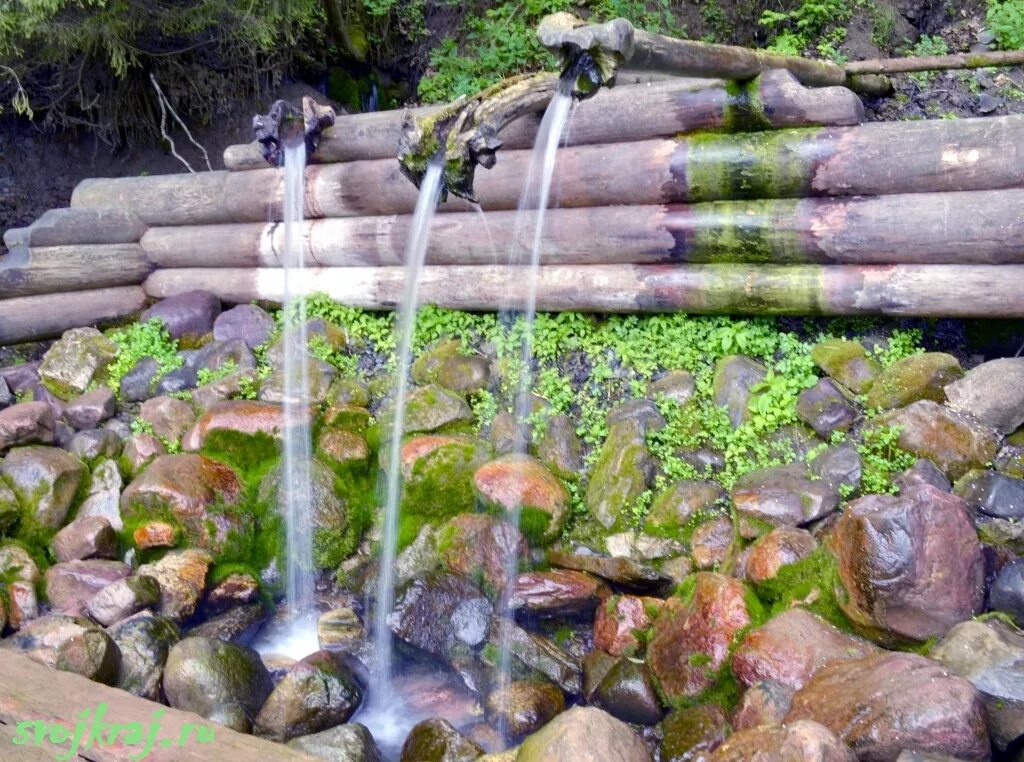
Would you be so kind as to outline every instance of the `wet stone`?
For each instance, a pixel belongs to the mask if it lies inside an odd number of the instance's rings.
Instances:
[[[837,446],[829,447],[809,461],[808,466],[810,473],[826,482],[829,486],[838,491],[843,485],[854,491],[860,487],[862,475],[862,459],[855,445],[851,443],[844,443]]]
[[[364,726],[357,723],[347,723],[321,732],[297,737],[287,742],[288,747],[329,762],[382,762],[382,758],[370,731]]]
[[[590,614],[610,593],[609,589],[597,579],[583,572],[568,570],[554,570],[546,572],[532,572],[520,574],[514,584],[510,604],[510,608],[542,616],[572,616]]]
[[[45,402],[22,402],[0,410],[0,453],[20,445],[39,444],[51,444],[55,439],[56,423],[53,411]]]
[[[671,578],[648,565],[626,558],[615,558],[583,553],[568,553],[563,551],[553,550],[548,553],[548,562],[553,567],[588,572],[618,586],[642,592],[661,590],[671,583]]]
[[[811,355],[813,362],[830,377],[855,394],[865,394],[871,387],[875,378],[881,371],[880,365],[874,358],[869,356],[864,346],[856,342],[838,339],[833,339],[817,344],[812,348]]]
[[[87,619],[60,615],[39,617],[27,623],[16,633],[0,642],[0,648],[19,652],[31,659],[48,667],[81,675],[95,681],[110,685],[115,683],[120,668],[121,658],[120,650],[108,634]]]
[[[796,526],[805,524],[828,515],[839,507],[839,495],[835,489],[823,480],[811,479],[805,466],[799,463],[757,470],[744,475],[737,480],[730,494],[737,512],[741,515],[774,525]]]
[[[912,466],[897,477],[896,482],[901,494],[914,489],[922,484],[928,484],[942,491],[949,492],[952,488],[952,484],[938,468],[929,460],[923,458],[916,461]]]
[[[154,434],[158,437],[171,442],[179,442],[181,438],[196,420],[196,416],[190,404],[182,400],[169,397],[153,397],[142,404],[139,414],[139,418],[151,424]]]
[[[715,405],[727,408],[729,418],[733,428],[737,428],[750,418],[749,404],[754,394],[753,389],[765,379],[767,372],[764,365],[747,357],[736,355],[730,355],[719,360],[716,365],[713,383],[714,394],[713,399]]]
[[[993,517],[1018,521],[1024,518],[1024,479],[1013,478],[993,471],[973,470],[956,482],[953,492],[962,498],[971,509]]]
[[[214,322],[221,312],[220,300],[209,291],[195,290],[182,293],[162,300],[143,312],[140,318],[141,323],[156,319],[162,321],[171,337],[178,338],[187,335],[199,337],[211,332],[214,327]]]
[[[145,609],[158,606],[160,601],[160,587],[153,578],[142,575],[137,575],[114,581],[103,588],[91,598],[86,606],[86,611],[91,618],[104,626],[110,626]]]
[[[153,395],[160,371],[158,361],[151,357],[144,357],[138,361],[132,369],[121,379],[119,388],[121,398],[126,402],[140,402],[144,401]]]
[[[795,692],[793,688],[780,682],[772,680],[764,680],[753,684],[744,692],[731,717],[731,725],[735,731],[766,725],[781,725],[790,708],[792,697]]]
[[[190,632],[190,636],[200,636],[249,646],[269,618],[269,613],[260,602],[234,607],[203,622]]]
[[[673,711],[661,722],[662,737],[660,762],[694,762],[713,750],[724,741],[729,732],[729,724],[722,709],[713,705],[700,705]]]
[[[951,408],[972,415],[986,425],[1003,434],[1010,434],[1024,423],[1024,357],[996,359],[973,368],[963,378],[945,388]]]
[[[93,390],[88,392],[70,401],[64,408],[64,414],[67,421],[77,430],[93,429],[114,415],[116,411],[116,400],[113,392],[105,386],[100,386]]]
[[[401,640],[438,657],[448,658],[461,648],[480,646],[486,638],[492,609],[490,601],[466,579],[452,574],[433,573],[412,581],[399,594],[393,612],[386,617],[389,628]]]
[[[212,585],[206,596],[204,603],[204,610],[209,613],[216,614],[233,607],[255,602],[259,598],[260,584],[251,574],[244,572],[234,572],[213,585]]]
[[[162,687],[163,671],[170,649],[180,638],[180,631],[177,625],[164,618],[145,611],[121,621],[106,630],[120,650],[122,657],[116,685],[129,693],[154,701],[162,701]]]
[[[711,511],[727,499],[728,495],[718,483],[708,480],[681,480],[674,483],[665,490],[654,497],[645,522],[645,530],[653,532],[679,532],[697,515]]]
[[[945,387],[963,376],[964,372],[956,358],[948,354],[936,352],[930,352],[908,356],[893,363],[877,376],[867,396],[867,407],[878,409],[890,409],[905,406],[919,400],[926,399],[941,403],[946,401]]]
[[[661,601],[657,599],[646,599],[633,596],[611,596],[603,605],[597,607],[594,624],[594,647],[615,656],[636,653],[640,644],[636,632],[644,630],[649,626],[655,613],[660,609]]]
[[[518,559],[526,556],[528,552],[526,541],[512,524],[485,514],[461,514],[450,519],[439,528],[437,545],[441,563],[447,570],[469,578],[482,580],[484,591],[494,597],[505,589],[507,569],[512,558]],[[519,566],[516,560],[513,566]]]
[[[751,547],[746,566],[746,576],[749,581],[759,584],[775,577],[783,566],[794,563],[811,555],[818,546],[818,542],[811,533],[805,530],[791,527],[778,527],[757,540]]]
[[[242,339],[250,349],[266,343],[274,332],[274,320],[266,311],[255,305],[247,304],[241,304],[225,311],[216,317],[213,326],[213,335],[216,340],[223,340]]]
[[[489,695],[487,701],[487,713],[492,723],[496,723],[505,728],[508,734],[514,739],[520,739],[538,730],[565,709],[565,701],[561,690],[552,684],[539,681],[513,681],[506,687],[500,687]]]
[[[516,762],[610,762],[650,762],[652,757],[640,737],[625,723],[594,707],[574,707],[559,715],[539,731],[526,739],[521,745]]]
[[[108,519],[97,516],[77,518],[58,532],[51,541],[51,547],[58,562],[62,562],[92,558],[112,559],[116,557],[117,549],[117,536]]]
[[[1024,627],[1024,559],[1016,559],[1003,567],[993,582],[990,591],[990,609],[1003,612],[1011,616],[1019,627]]]
[[[362,621],[353,609],[345,607],[331,610],[320,615],[317,624],[318,641],[321,648],[350,652],[354,652],[358,650],[365,635]]]
[[[401,751],[400,762],[471,762],[483,754],[483,748],[461,734],[447,720],[436,718],[423,721],[413,727],[405,741]]]
[[[48,600],[56,612],[74,615],[80,615],[94,595],[111,583],[128,576],[130,569],[127,565],[119,561],[93,559],[70,561],[53,565],[45,573],[46,593]]]
[[[558,477],[569,480],[577,480],[584,469],[583,447],[572,421],[565,415],[556,415],[548,419],[537,443],[537,457]]]
[[[649,399],[656,400],[660,398],[665,398],[680,404],[684,404],[690,400],[696,392],[696,383],[692,374],[684,370],[672,370],[667,372],[659,378],[649,383],[647,389],[647,395]]]
[[[710,757],[711,762],[728,762],[732,760],[756,759],[760,762],[788,762],[798,760],[812,760],[816,762],[855,762],[858,758],[833,732],[819,723],[808,720],[800,720],[785,725],[752,727],[740,730],[725,740]]]
[[[628,657],[621,657],[607,672],[596,689],[592,702],[613,716],[626,722],[644,725],[652,725],[660,721],[663,713],[649,668],[642,660],[635,660]]]
[[[693,531],[690,542],[691,553],[690,557],[694,568],[700,570],[709,570],[717,567],[726,561],[732,550],[735,537],[733,523],[729,517],[721,517],[701,524]]]
[[[582,690],[582,664],[567,653],[551,640],[535,633],[530,632],[502,618],[494,618],[491,623],[488,639],[488,643],[498,649],[504,641],[508,643],[514,662],[526,670],[543,676],[561,688],[564,693],[571,696],[579,696]]]
[[[85,393],[96,375],[114,360],[118,352],[118,346],[95,328],[87,327],[66,331],[60,339],[53,344],[44,356],[39,368],[39,375],[43,386],[64,401]]]
[[[121,453],[123,445],[121,438],[113,431],[108,429],[96,429],[92,430],[79,432],[74,435],[67,447],[68,451],[87,463],[93,464],[102,459],[117,458]]]
[[[850,394],[831,379],[823,378],[814,386],[801,392],[798,398],[796,409],[798,417],[815,431],[820,437],[827,438],[835,431],[847,431],[857,419],[859,412]]]
[[[54,529],[61,527],[66,518],[86,472],[84,464],[77,458],[62,450],[37,445],[13,449],[0,464],[0,473],[34,520],[43,526]]]

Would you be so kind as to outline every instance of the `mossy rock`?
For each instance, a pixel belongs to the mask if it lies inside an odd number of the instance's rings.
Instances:
[[[905,406],[922,399],[943,403],[946,399],[944,387],[960,378],[965,374],[956,358],[946,353],[932,352],[906,357],[892,364],[877,376],[867,396],[868,408],[889,409]]]
[[[815,345],[811,351],[811,360],[830,377],[856,394],[866,393],[872,386],[875,378],[881,371],[881,367],[877,360],[867,354],[867,350],[858,342],[840,339],[831,339]]]
[[[17,498],[13,492],[1,478],[0,480],[0,535],[4,534],[14,526],[18,521],[21,515],[21,510]]]
[[[525,454],[509,454],[481,466],[473,476],[473,488],[477,498],[486,510],[504,518],[511,516],[518,510],[520,531],[533,544],[548,544],[559,535],[569,508],[570,496],[563,483],[539,461]]]
[[[447,360],[459,356],[462,351],[462,343],[454,339],[450,339],[439,342],[425,350],[413,363],[411,369],[411,376],[415,384],[426,385],[435,383],[440,369]]]
[[[118,352],[118,346],[95,328],[79,328],[68,331],[47,351],[39,368],[39,374],[43,385],[56,396],[64,400],[68,400],[85,392],[89,386],[116,357]]]
[[[644,530],[652,534],[688,541],[688,535],[696,525],[718,514],[717,506],[727,498],[727,493],[717,482],[706,480],[678,480],[654,497],[644,525]]]
[[[465,428],[474,421],[474,417],[465,399],[456,393],[433,384],[411,390],[406,401],[403,434],[434,432],[446,429]],[[394,402],[380,416],[381,431],[391,432],[394,413]]]
[[[401,465],[403,484],[402,512],[433,520],[441,519],[474,510],[473,473],[490,458],[490,446],[482,439],[461,435],[419,435],[411,437],[404,442],[401,451]]]
[[[365,408],[369,406],[371,399],[370,391],[366,383],[358,379],[352,378],[337,378],[332,384],[328,393],[328,402],[332,405],[348,405]]]
[[[586,505],[591,515],[605,528],[612,528],[620,519],[624,510],[628,509],[648,487],[653,478],[656,465],[646,446],[646,442],[633,422],[623,422],[613,426],[601,450],[597,461],[592,471],[585,498]]]
[[[86,466],[76,457],[60,449],[42,446],[28,446],[12,449],[0,464],[0,475],[17,498],[23,518],[23,524],[27,522],[51,530],[59,529],[65,522],[88,473]]]
[[[372,418],[368,409],[354,404],[344,403],[334,403],[327,408],[323,415],[324,424],[333,428],[363,433],[369,428]]]

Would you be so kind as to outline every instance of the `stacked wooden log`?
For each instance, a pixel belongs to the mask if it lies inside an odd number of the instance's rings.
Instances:
[[[829,314],[880,314],[995,317],[1024,316],[1024,116],[864,125],[861,101],[844,87],[806,89],[785,71],[773,71],[742,87],[718,82],[666,81],[607,90],[578,106],[557,162],[537,281],[537,308],[555,310]],[[233,302],[282,297],[282,172],[258,164],[253,146],[235,146],[225,153],[226,172],[86,180],[73,192],[72,209],[50,214],[63,221],[7,234],[33,255],[29,267],[0,272],[0,341],[12,341],[5,304],[32,294],[75,291],[143,282],[148,297],[163,297],[201,287]],[[299,237],[306,265],[302,286],[366,308],[389,309],[400,299],[403,257],[417,192],[399,172],[394,156],[401,112],[340,117],[306,172],[305,220]],[[482,311],[513,300],[530,279],[502,264],[512,249],[527,246],[533,228],[516,223],[516,207],[525,179],[538,120],[530,116],[509,126],[496,168],[477,171],[476,190],[482,211],[458,199],[443,204],[432,225],[421,294],[425,302]],[[86,225],[84,219],[113,219],[114,209],[123,222]]]

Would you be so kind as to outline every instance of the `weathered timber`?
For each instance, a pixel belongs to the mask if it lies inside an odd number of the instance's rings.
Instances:
[[[153,268],[147,260],[140,245],[136,243],[103,245],[73,245],[29,248],[27,263],[11,267],[4,267],[6,257],[0,257],[0,299],[41,294],[89,290],[117,286],[140,284]]]
[[[127,317],[142,309],[145,303],[145,293],[140,286],[122,287],[11,298],[0,301],[0,344],[8,344],[54,337],[72,328],[106,323]]]
[[[994,189],[1019,186],[1024,172],[1024,115],[1001,117],[897,123],[871,123],[853,127],[820,127],[737,134],[704,134],[680,140],[662,140],[570,147],[557,152],[553,197],[561,207],[692,202],[732,199],[857,195]],[[283,173],[269,168],[245,173],[215,173],[218,181],[195,182],[193,174],[82,181],[71,200],[77,207],[126,203],[153,225],[189,225],[281,219]],[[305,217],[310,218],[410,213],[414,208],[417,192],[401,175],[395,160],[372,160],[307,167]],[[485,211],[516,208],[531,157],[528,151],[506,152],[494,170],[477,173],[476,190]],[[458,199],[441,205],[441,211],[467,211],[473,207]]]
[[[537,309],[544,311],[574,311],[614,313],[683,312],[701,314],[899,315],[904,316],[980,318],[1024,318],[1024,265],[759,266],[723,265],[638,265],[542,266],[537,273]],[[487,311],[502,303],[524,303],[529,278],[524,270],[499,266],[428,266],[421,271],[421,303],[459,309]],[[145,282],[147,294],[161,298],[197,288],[209,289],[227,301],[243,303],[255,299],[281,301],[283,294],[283,269],[158,269]],[[324,292],[344,304],[371,309],[394,309],[401,299],[405,274],[402,267],[374,268],[315,268],[302,271],[292,285],[296,293]]]
[[[916,193],[888,196],[735,201],[682,205],[557,208],[548,210],[540,257],[545,264],[693,263],[860,264],[1024,264],[1024,188],[1003,190],[948,193]],[[283,224],[256,224],[150,228],[141,243],[148,259],[159,267],[281,267],[284,242]],[[305,220],[297,238],[307,266],[352,267],[402,265],[412,216],[385,216]],[[432,223],[425,261],[438,265],[491,265],[515,249],[528,250],[532,241],[533,222],[517,225],[517,211],[488,212],[485,228],[476,212],[437,215]]]
[[[12,249],[16,246],[42,247],[63,246],[82,244],[108,244],[135,243],[140,239],[146,227],[130,210],[122,208],[64,208],[48,210],[28,227],[10,229],[5,232],[3,239],[6,246]]]
[[[1008,51],[989,51],[928,56],[921,56],[885,59],[876,59],[848,62],[842,67],[849,75],[901,73],[912,72],[971,69],[991,67],[1024,65],[1024,50],[1010,50]]]
[[[134,696],[124,691],[96,683],[78,675],[51,669],[24,656],[7,651],[0,651],[0,749],[0,757],[8,762],[23,762],[60,759],[87,760],[91,762],[124,762],[141,759],[153,724],[158,723],[156,739],[144,758],[153,762],[248,762],[259,759],[286,762],[314,762],[315,758],[276,743],[236,732],[224,726],[210,722],[193,713],[169,708]],[[82,743],[74,757],[71,740],[55,745],[48,734],[35,743],[35,725],[29,726],[29,744],[15,745],[12,740],[25,734],[17,731],[19,723],[36,721],[67,729],[69,740],[74,738],[77,725],[87,711],[83,741],[88,736],[89,722],[100,703],[106,707],[105,716],[98,721],[124,726],[130,723],[140,723],[143,742],[136,745],[125,745],[126,732],[119,733],[111,745],[92,744],[86,749]],[[103,732],[105,741],[110,732]]]
[[[705,79],[676,79],[646,84],[624,85],[602,91],[577,106],[566,144],[575,145],[633,141],[712,129],[743,130],[818,124],[847,125],[859,123],[864,117],[863,106],[855,94],[844,88],[805,89],[790,73],[777,69],[742,87]],[[392,111],[338,116],[334,127],[324,131],[318,151],[309,160],[315,164],[378,158],[395,159],[405,111]],[[504,152],[532,147],[541,118],[540,111],[515,120],[500,132]],[[223,157],[226,168],[233,171],[265,167],[257,142],[227,147]],[[440,107],[412,109],[408,112],[414,119],[438,111]]]

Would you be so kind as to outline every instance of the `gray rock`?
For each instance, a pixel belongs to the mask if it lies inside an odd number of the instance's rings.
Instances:
[[[348,723],[317,733],[294,738],[286,744],[291,748],[329,762],[382,762],[381,755],[372,736],[366,727],[357,723]]]
[[[607,415],[607,422],[609,430],[621,422],[630,422],[635,424],[637,430],[644,436],[651,432],[661,430],[666,424],[665,420],[653,402],[647,399],[637,399],[621,403],[610,410]]]
[[[949,354],[937,352],[927,352],[908,356],[893,363],[882,371],[876,378],[867,396],[867,407],[878,409],[890,409],[904,406],[923,399],[932,400],[940,403],[946,400],[945,387],[963,376],[963,371],[957,359]]]
[[[93,429],[114,415],[116,411],[116,400],[113,392],[107,386],[100,386],[72,400],[64,408],[64,414],[67,421],[78,430]]]
[[[55,437],[56,420],[52,409],[45,403],[35,401],[16,404],[0,411],[0,453],[17,446],[31,444],[52,444]]]
[[[330,388],[337,372],[333,365],[316,358],[310,358],[308,362],[309,382],[308,394],[310,402],[317,405],[324,403],[328,397]],[[266,378],[260,387],[258,399],[265,402],[283,403],[285,396],[284,390],[285,378],[283,369],[276,369]]]
[[[54,536],[51,542],[51,547],[58,562],[97,558],[111,559],[117,556],[117,536],[109,521],[102,517],[93,516],[91,517],[80,517],[69,523]]]
[[[585,503],[592,516],[607,529],[613,527],[624,510],[635,502],[649,486],[653,480],[657,466],[647,447],[640,423],[624,419],[612,426],[591,473],[585,496]]]
[[[261,603],[253,603],[232,608],[204,622],[190,632],[190,636],[199,636],[227,641],[245,645],[249,645],[269,618],[269,614]]]
[[[94,559],[70,561],[56,564],[47,569],[45,574],[46,596],[52,606],[57,612],[79,616],[91,598],[110,583],[128,576],[130,569],[127,565],[119,561]]]
[[[828,515],[838,509],[839,497],[835,488],[823,479],[812,480],[803,464],[795,463],[784,466],[762,469],[748,473],[737,480],[731,492],[733,503],[740,515],[769,523],[774,526],[796,526],[805,524]]]
[[[537,457],[556,475],[563,479],[572,480],[578,479],[584,468],[582,443],[571,420],[565,415],[555,415],[548,419],[537,443]]]
[[[828,448],[812,459],[808,464],[809,471],[838,491],[841,486],[845,485],[854,490],[860,487],[862,472],[862,459],[856,447],[851,443],[846,442],[842,444]]]
[[[221,313],[214,322],[213,329],[214,338],[221,341],[235,339],[242,339],[250,349],[266,343],[273,333],[275,326],[273,318],[265,311],[256,305],[243,304],[234,307]]]
[[[220,640],[200,637],[188,637],[178,642],[170,649],[164,670],[163,689],[170,705],[175,708],[194,712],[205,718],[210,718],[225,705],[237,705],[250,720],[256,716],[274,687],[269,673],[257,653],[246,647]]]
[[[143,575],[137,575],[117,580],[104,587],[90,599],[86,606],[86,613],[94,620],[105,626],[110,626],[145,609],[158,606],[160,601],[160,587],[153,578]]]
[[[240,371],[253,370],[256,365],[254,355],[242,339],[233,339],[222,341],[213,341],[188,355],[186,359],[186,366],[195,370],[219,371],[226,365],[230,364]]]
[[[901,494],[925,484],[930,485],[942,491],[949,492],[952,488],[952,484],[933,462],[923,458],[917,460],[912,466],[897,477],[896,482]]]
[[[14,404],[15,400],[15,396],[10,390],[5,380],[0,375],[0,410]]]
[[[1012,358],[1001,358],[984,363],[972,369],[961,379],[946,387],[946,393],[951,408],[971,415],[1003,434],[1008,434],[1024,424],[1024,357]]]
[[[392,613],[387,616],[388,627],[398,638],[434,656],[449,658],[458,650],[478,647],[485,641],[493,608],[491,602],[465,578],[453,574],[433,573],[412,581],[401,591]]]
[[[198,374],[196,368],[190,367],[186,365],[171,371],[162,377],[157,383],[155,389],[156,394],[161,395],[169,395],[178,392],[194,389],[198,384]],[[147,393],[147,397],[152,395]]]
[[[32,660],[52,668],[81,675],[95,681],[111,685],[115,683],[120,666],[121,656],[117,646],[107,633],[86,619],[59,615],[38,618],[26,624],[14,635],[0,642],[0,648],[20,652]]]
[[[213,331],[215,320],[221,311],[220,300],[213,294],[207,291],[195,290],[182,293],[160,301],[145,311],[140,318],[141,323],[157,318],[164,324],[172,338],[180,338],[186,335],[202,336]]]
[[[536,680],[516,680],[506,685],[500,685],[489,693],[487,700],[487,715],[492,724],[504,728],[507,735],[514,739],[520,739],[537,730],[564,710],[565,706],[564,696],[559,688],[547,682]]]
[[[798,397],[796,409],[798,417],[815,431],[820,437],[827,438],[835,431],[847,431],[857,419],[859,412],[850,394],[830,378],[822,378],[812,387],[804,390]]]
[[[85,393],[96,374],[113,361],[119,351],[117,345],[96,329],[91,327],[68,330],[46,353],[39,367],[39,377],[48,390],[63,400]]]
[[[121,439],[115,432],[107,429],[93,429],[86,431],[80,431],[73,436],[67,447],[68,451],[77,456],[86,463],[95,463],[100,460],[118,457],[121,452],[123,444]]]
[[[190,427],[195,423],[196,415],[191,406],[185,401],[170,397],[160,396],[146,400],[141,407],[139,413],[139,418],[151,424],[154,434],[164,440],[177,443]]]
[[[12,450],[0,465],[0,473],[17,496],[23,508],[42,526],[57,529],[63,524],[86,472],[84,464],[77,458],[62,450],[38,446],[30,446]]]
[[[153,357],[145,357],[139,360],[136,364],[120,381],[120,397],[127,402],[141,402],[153,395],[159,373],[159,363]]]
[[[968,621],[954,626],[928,655],[945,666],[953,673],[970,681],[984,696],[989,733],[996,748],[1003,752],[1010,743],[1024,735],[1024,636],[1002,623],[995,621],[984,622]]]
[[[94,467],[88,495],[78,510],[77,518],[98,517],[106,518],[115,531],[120,531],[123,527],[120,511],[120,493],[123,483],[117,464],[112,460],[106,460],[101,462]]]
[[[714,394],[713,399],[715,405],[726,407],[733,428],[737,428],[749,419],[750,413],[748,405],[753,395],[752,389],[764,380],[768,372],[762,364],[744,356],[731,355],[721,358],[716,364],[713,385]]]
[[[690,400],[696,392],[696,383],[692,374],[684,370],[671,370],[656,380],[649,383],[647,389],[647,397],[653,400],[663,397],[679,404],[684,404]]]
[[[492,620],[488,641],[497,648],[504,642],[508,642],[513,660],[513,669],[528,676],[536,674],[542,675],[560,688],[569,696],[579,696],[583,688],[582,663],[549,639],[524,629],[506,619],[497,617]],[[486,660],[487,654],[485,650],[484,655]]]
[[[147,611],[123,620],[108,629],[108,633],[117,645],[121,653],[121,663],[116,682],[117,687],[130,693],[154,701],[163,700],[162,686],[164,667],[171,648],[180,638],[181,633],[177,625],[170,620]]]
[[[40,378],[38,374],[39,362],[31,362],[5,367],[0,367],[0,378],[3,378],[11,392],[16,394],[28,390],[39,382]]]
[[[1019,558],[1003,566],[990,587],[989,606],[991,610],[1004,612],[1012,617],[1018,626],[1024,627],[1024,558]]]
[[[1024,479],[1013,478],[993,471],[974,470],[968,473],[956,482],[953,492],[961,497],[972,509],[993,517],[1014,520],[1024,519]]]
[[[576,706],[561,714],[539,731],[524,741],[516,758],[516,762],[633,762],[651,762],[651,754],[639,736],[634,733],[628,725],[598,708]]]

